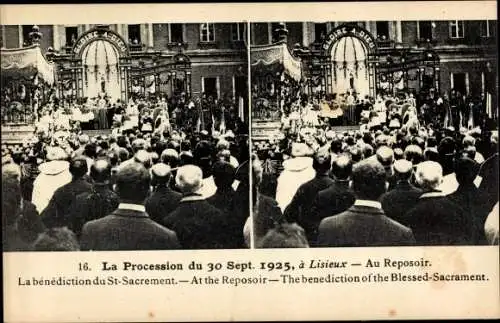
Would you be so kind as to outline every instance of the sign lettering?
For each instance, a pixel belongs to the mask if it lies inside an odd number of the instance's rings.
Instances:
[[[330,49],[331,45],[343,37],[349,36],[353,36],[358,38],[362,40],[367,46],[370,50],[374,50],[376,46],[376,43],[373,37],[367,32],[357,26],[353,26],[348,28],[347,26],[341,26],[331,32],[324,43],[323,48],[325,51]]]
[[[104,39],[111,42],[114,46],[115,45],[122,54],[126,54],[128,48],[126,43],[119,37],[113,33],[107,31],[103,32],[94,31],[89,33],[88,33],[78,39],[77,43],[73,46],[73,53],[78,55],[82,50],[85,47],[91,42],[98,39]]]

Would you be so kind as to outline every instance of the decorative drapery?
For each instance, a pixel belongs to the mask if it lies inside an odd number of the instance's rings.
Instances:
[[[276,44],[260,46],[255,46],[251,48],[250,56],[251,58],[251,66],[254,71],[264,70],[269,70],[269,67],[275,65],[282,67],[285,73],[299,83],[302,77],[302,71],[301,60],[292,55],[289,50],[287,44],[283,43]]]
[[[54,64],[48,62],[43,55],[39,46],[34,44],[33,46],[16,49],[0,49],[1,57],[1,65],[2,77],[10,77],[8,76],[17,77],[34,78],[36,75],[51,86],[54,82]]]

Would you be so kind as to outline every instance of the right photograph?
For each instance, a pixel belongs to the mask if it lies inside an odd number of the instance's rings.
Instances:
[[[413,21],[258,22],[250,24],[251,124],[253,223],[254,248],[274,248],[486,245],[499,244],[498,175],[497,20],[422,20]]]

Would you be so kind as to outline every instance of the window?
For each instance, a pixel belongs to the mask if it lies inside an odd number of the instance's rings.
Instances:
[[[245,32],[246,34],[245,25],[244,23],[235,23],[231,25],[231,32],[232,36],[231,36],[233,41],[244,41],[246,37]]]
[[[32,31],[32,25],[22,25],[22,46],[29,46],[31,43],[30,34]]]
[[[137,25],[128,25],[128,35],[129,41],[132,45],[136,45],[141,44],[141,38],[140,25],[136,24]]]
[[[389,23],[386,21],[378,21],[377,20],[376,25],[377,38],[385,40],[389,38]]]
[[[457,20],[455,21],[450,21],[449,26],[450,34],[450,38],[463,38],[464,36],[464,21],[461,21]]]
[[[235,76],[234,79],[234,88],[233,90],[236,98],[241,97],[246,97],[247,93],[247,85],[248,81],[247,77],[241,76]]]
[[[273,43],[280,41],[278,33],[278,30],[280,30],[281,26],[279,22],[273,22],[275,23],[271,23],[271,38]]]
[[[212,23],[204,23],[200,25],[200,41],[203,42],[214,42],[215,40],[215,25]]]
[[[430,21],[419,21],[418,24],[418,36],[419,40],[429,40],[429,41],[433,39],[432,35],[433,23]]]
[[[327,32],[327,28],[326,23],[316,23],[314,24],[315,32],[315,42],[317,42],[318,43],[323,41],[326,37]]]
[[[494,37],[496,33],[495,34],[496,28],[495,21],[491,20],[485,20],[480,22],[480,36],[483,37]]]
[[[216,98],[218,97],[217,84],[217,78],[213,77],[205,77],[207,78],[203,78],[203,92],[205,93],[206,97],[207,98],[211,96],[212,98]]]
[[[72,47],[75,43],[77,39],[78,35],[78,27],[74,26],[70,26],[72,27],[65,27],[66,42],[66,46],[68,47]]]
[[[171,43],[182,43],[184,42],[183,31],[183,24],[173,23],[174,24],[170,24],[170,36],[169,38]]]
[[[466,73],[452,73],[451,76],[451,87],[461,94],[467,94],[466,77]]]

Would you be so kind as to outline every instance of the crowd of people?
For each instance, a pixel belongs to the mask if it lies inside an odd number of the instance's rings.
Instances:
[[[83,130],[116,129],[116,131],[127,132],[137,128],[143,132],[166,131],[173,129],[180,129],[191,132],[205,130],[213,132],[218,131],[223,133],[230,130],[236,133],[248,133],[248,127],[243,120],[244,105],[241,99],[237,103],[235,98],[224,95],[222,99],[214,99],[212,95],[203,94],[198,98],[188,98],[184,92],[180,94],[169,98],[162,96],[154,96],[146,97],[142,95],[132,95],[127,102],[123,102],[119,99],[114,102],[105,94],[92,98],[84,98],[80,100],[64,99],[59,100],[54,96],[47,102],[36,109],[37,117],[37,128],[47,132],[51,131],[55,132],[59,129],[68,129],[77,128]]]
[[[123,113],[124,120],[114,119],[111,133],[90,135],[82,129],[80,122],[61,116],[76,106],[58,106],[58,102],[51,102],[41,110],[46,118],[40,118],[33,136],[18,145],[2,145],[2,207],[3,251],[140,250],[246,248],[250,243],[244,239],[243,229],[249,215],[249,145],[248,130],[242,125],[224,128],[211,126],[197,127],[184,122],[173,122],[164,99],[156,102],[135,102],[128,105],[129,112],[140,112],[135,122],[126,124],[135,114]],[[156,119],[162,122],[150,122]]]
[[[456,129],[465,128],[469,130],[476,127],[485,128],[491,128],[495,116],[484,95],[463,95],[453,89],[449,94],[437,95],[432,87],[428,92],[416,94],[409,92],[401,92],[396,95],[379,94],[374,98],[367,95],[362,96],[354,91],[338,94],[325,94],[321,92],[309,96],[296,93],[286,99],[281,100],[283,108],[281,114],[282,132],[298,133],[302,127],[344,126],[364,124],[371,128],[383,125],[394,128],[399,128],[410,119],[418,119],[419,124],[426,125],[432,124],[436,127],[452,127]]]
[[[312,247],[415,245],[477,245],[498,243],[498,132],[489,125],[480,101],[471,100],[467,106],[453,90],[450,100],[433,94],[417,100],[410,94],[400,97],[382,96],[353,101],[361,107],[354,111],[360,126],[357,130],[337,131],[331,116],[320,113],[333,105],[327,98],[308,98],[292,95],[285,119],[297,113],[293,122],[282,122],[282,137],[253,143],[253,152],[250,157],[248,130],[230,106],[205,96],[195,102],[180,95],[176,100],[133,98],[129,103],[113,107],[112,115],[100,115],[98,123],[111,126],[111,134],[87,135],[81,118],[74,118],[76,109],[83,115],[89,112],[67,102],[52,100],[41,109],[35,133],[21,145],[2,146],[2,207],[4,250],[112,250]]]
[[[416,100],[409,94],[401,98],[382,96],[363,102],[368,110],[360,109],[360,127],[355,130],[335,130],[329,120],[318,115],[316,122],[307,122],[308,118],[300,118],[301,124],[295,127],[282,127],[282,136],[253,144],[253,161],[256,208],[253,214],[253,229],[256,248],[296,247],[318,247],[432,245],[469,245],[498,244],[499,235],[498,212],[498,131],[488,126],[483,106],[472,100],[468,111],[456,92],[452,90],[452,100],[432,94],[423,100]],[[303,111],[311,111],[308,107],[311,103],[303,102]]]

